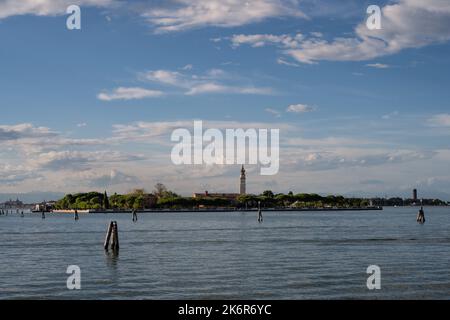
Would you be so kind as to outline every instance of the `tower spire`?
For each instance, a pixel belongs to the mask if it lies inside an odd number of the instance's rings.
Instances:
[[[244,166],[245,165],[242,165],[240,177],[240,194],[242,195],[246,194],[246,172]]]

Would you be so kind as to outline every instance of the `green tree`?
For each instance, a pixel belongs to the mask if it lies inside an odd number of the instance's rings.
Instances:
[[[267,198],[272,199],[274,198],[274,194],[271,190],[267,190],[263,192],[262,195],[263,196]]]
[[[106,210],[110,208],[110,205],[108,196],[106,190],[105,191],[103,197],[103,208]]]

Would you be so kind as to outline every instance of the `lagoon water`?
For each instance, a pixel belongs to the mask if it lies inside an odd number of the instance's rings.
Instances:
[[[282,212],[264,213],[264,223],[258,224],[257,213],[161,213],[140,214],[138,223],[132,223],[130,214],[102,214],[80,215],[80,220],[75,222],[72,215],[48,215],[44,221],[38,214],[0,216],[0,299],[276,299],[450,299],[450,207],[444,208],[426,208],[426,222],[423,226],[415,223],[417,208],[387,208],[383,211],[341,212]],[[120,244],[119,256],[104,253],[103,245],[107,226],[110,220],[118,221]],[[66,286],[68,265],[78,265],[81,269],[81,290],[68,290]],[[381,290],[368,290],[366,269],[370,265],[378,265],[381,269]]]

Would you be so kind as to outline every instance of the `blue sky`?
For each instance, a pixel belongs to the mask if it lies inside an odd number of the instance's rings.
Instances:
[[[73,192],[93,189],[124,192],[138,186],[150,190],[157,181],[183,194],[199,191],[237,191],[239,166],[217,166],[177,167],[170,162],[170,133],[177,127],[192,128],[194,119],[205,121],[209,126],[224,129],[238,125],[243,128],[280,128],[281,160],[279,175],[270,177],[259,176],[257,168],[249,167],[249,193],[271,189],[278,192],[312,192],[359,195],[407,195],[416,186],[424,196],[450,198],[449,145],[450,113],[450,4],[440,0],[357,1],[265,0],[243,2],[235,0],[116,1],[112,0],[54,1],[0,1],[0,147],[0,192],[62,191]],[[378,4],[382,9],[382,30],[369,30],[365,25],[368,4]],[[66,29],[66,9],[71,3],[81,6],[82,30]]]

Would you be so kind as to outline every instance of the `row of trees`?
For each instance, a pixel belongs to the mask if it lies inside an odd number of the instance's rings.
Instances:
[[[110,207],[109,203],[109,199],[106,193],[90,192],[89,193],[69,194],[60,200],[56,202],[55,207],[57,209],[78,209],[82,210],[89,209],[93,209],[98,210],[103,208],[107,209]]]
[[[309,194],[305,193],[295,194],[291,192],[287,194],[274,194],[272,191],[268,190],[259,195],[243,195],[238,197],[238,201],[241,207],[243,205],[247,207],[254,207],[259,203],[264,207],[327,207],[325,206],[334,207],[364,207],[369,205],[369,200],[358,198],[346,198],[342,196],[336,196],[332,195],[324,197],[317,194]]]
[[[55,207],[57,209],[72,209],[85,210],[89,209],[96,210],[110,210],[108,209],[125,210],[136,209],[136,210],[152,208],[156,205],[157,197],[153,194],[146,193],[144,189],[136,189],[129,193],[124,195],[115,194],[109,197],[106,192],[102,193],[94,192],[73,194],[69,194],[60,200],[56,202]]]
[[[223,198],[203,197],[197,198],[180,196],[169,190],[162,184],[157,184],[153,192],[148,194],[144,189],[137,189],[123,195],[115,194],[109,197],[106,192],[102,193],[96,192],[69,194],[55,204],[55,209],[73,209],[84,210],[88,209],[99,210],[129,210],[134,209],[138,210],[159,208],[172,209],[211,207],[255,208],[259,206],[266,207],[323,207],[327,206],[332,207],[361,207],[369,205],[369,201],[365,199],[355,198],[345,198],[341,196],[328,196],[324,197],[317,194],[294,194],[290,192],[287,194],[274,194],[272,191],[268,190],[259,195],[242,195],[233,200]]]
[[[421,205],[421,204],[425,206],[444,206],[448,205],[448,203],[439,199],[424,199],[418,200],[408,199],[404,199],[397,197],[393,198],[376,198],[372,199],[373,204],[379,206],[402,206]]]

